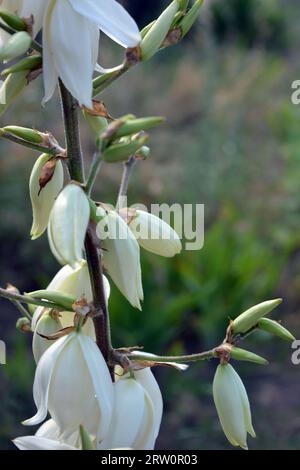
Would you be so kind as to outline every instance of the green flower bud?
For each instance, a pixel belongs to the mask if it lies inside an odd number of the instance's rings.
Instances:
[[[253,428],[249,401],[246,390],[241,379],[234,369],[230,364],[220,364],[216,371],[213,384],[213,395],[215,404],[223,431],[230,443],[234,446],[239,446],[244,449],[247,449],[247,435],[248,433],[255,438],[255,432]]]
[[[22,91],[28,84],[27,76],[29,71],[22,71],[14,74],[10,74],[3,83],[0,89],[0,116],[8,107],[19,95]]]
[[[125,161],[132,155],[139,151],[146,141],[148,140],[149,136],[145,135],[129,142],[120,143],[112,145],[106,149],[103,154],[103,158],[105,162],[112,163]]]
[[[1,73],[2,76],[6,76],[12,73],[14,73],[26,70],[27,72],[36,69],[40,68],[42,65],[42,57],[38,55],[33,55],[21,60],[15,64],[10,67],[5,69]]]
[[[96,450],[90,437],[90,436],[82,425],[81,424],[80,428],[81,450],[88,450],[88,451],[92,450]]]
[[[250,330],[257,324],[260,319],[269,313],[275,308],[282,303],[282,299],[276,299],[274,300],[266,301],[252,307],[244,312],[240,315],[233,321],[231,326],[234,333],[238,334],[239,333],[245,333]]]
[[[149,59],[160,49],[161,45],[166,37],[172,24],[174,18],[176,14],[179,9],[179,0],[173,0],[171,4],[167,7],[149,30],[143,39],[141,43],[141,56],[144,61]]]
[[[187,8],[190,0],[179,0],[179,7],[181,11],[185,11]]]
[[[35,299],[44,300],[60,305],[61,307],[67,311],[72,311],[73,309],[72,307],[76,300],[75,298],[69,295],[62,292],[57,291],[45,290],[40,290],[32,292],[26,294]]]
[[[31,323],[29,319],[25,317],[21,317],[23,318],[19,318],[16,323],[16,327],[19,331],[24,332],[30,332],[31,330]]]
[[[148,146],[144,146],[139,150],[137,151],[135,155],[136,157],[144,160],[148,158],[150,156],[151,152],[150,148]]]
[[[20,18],[11,12],[7,10],[1,9],[0,12],[0,17],[6,24],[12,28],[17,31],[23,31],[27,29],[27,26],[25,22]]]
[[[43,169],[49,160],[50,156],[46,154],[42,154],[37,160],[31,173],[29,185],[30,196],[33,214],[33,222],[30,235],[33,241],[38,238],[43,234],[47,227],[51,210],[56,199],[63,187],[64,178],[64,174],[62,162],[57,160],[53,175],[51,179],[41,191],[40,180]]]
[[[145,117],[147,118],[131,119],[126,122],[117,129],[113,137],[118,138],[138,133],[138,132],[147,130],[152,128],[162,123],[165,119],[162,117]]]
[[[0,60],[4,61],[5,60],[11,60],[17,57],[26,53],[30,47],[32,40],[31,36],[25,31],[21,31],[11,36],[3,47],[0,51]]]
[[[196,0],[192,7],[183,18],[179,25],[181,29],[182,33],[182,37],[184,37],[190,30],[194,24],[198,17],[199,11],[203,3],[203,0]]]
[[[39,144],[43,143],[43,138],[41,133],[35,130],[29,128],[25,128],[17,126],[7,126],[3,128],[4,131],[24,140],[34,143]]]
[[[141,37],[143,39],[151,28],[155,23],[156,20],[153,21],[147,25],[140,31]]]
[[[263,318],[259,320],[258,325],[259,329],[260,329],[267,332],[279,337],[287,341],[292,342],[296,339],[295,338],[290,331],[289,331],[279,323],[273,320],[267,318]]]
[[[235,359],[235,360],[251,362],[256,363],[262,365],[267,365],[268,361],[262,357],[251,352],[234,346],[230,348],[230,354],[231,358]]]

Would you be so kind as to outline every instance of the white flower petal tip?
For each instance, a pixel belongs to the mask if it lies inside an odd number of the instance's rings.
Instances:
[[[141,310],[141,302],[143,299],[143,294],[140,258],[140,250],[139,245],[126,223],[116,212],[111,211],[104,216],[97,226],[97,235],[102,241],[102,245],[104,249],[103,254],[103,263],[108,273],[118,288],[131,304],[133,306]]]
[[[69,184],[63,190],[56,199],[50,214],[48,229],[48,237],[51,250],[57,261],[63,265],[68,264],[75,269],[82,259],[85,238],[90,216],[90,208],[88,199],[81,187],[76,184]]]
[[[135,355],[140,358],[144,358],[144,360],[153,363],[152,365],[159,366],[159,365],[172,367],[180,371],[184,371],[188,369],[190,365],[186,364],[183,364],[174,362],[162,361],[156,361],[156,355],[154,354],[141,351],[132,351],[131,354],[131,359],[135,360],[134,359]]]
[[[91,435],[97,435],[102,439],[106,434],[110,424],[114,405],[114,391],[112,381],[107,366],[101,353],[95,342],[89,337],[80,332],[76,332],[57,340],[42,356],[37,366],[33,390],[34,398],[37,408],[37,414],[32,418],[24,422],[25,426],[37,424],[45,420],[48,410],[57,425],[61,438],[72,435],[82,424]]]
[[[14,439],[13,442],[16,447],[20,450],[64,450],[62,451],[69,450],[80,450],[76,448],[67,444],[61,443],[58,441],[42,437],[32,436],[25,436]]]
[[[129,226],[140,246],[149,251],[155,254],[166,257],[172,257],[181,252],[182,248],[182,244],[180,238],[173,228],[160,218],[150,213],[140,210],[136,210],[136,216],[129,222]]]
[[[248,449],[247,442],[247,432],[253,437],[255,437],[254,428],[253,430],[250,406],[246,390],[239,376],[230,364],[220,364],[217,369],[214,379],[213,386],[213,394],[216,407],[223,430],[229,442],[234,446],[239,446],[246,450]]]

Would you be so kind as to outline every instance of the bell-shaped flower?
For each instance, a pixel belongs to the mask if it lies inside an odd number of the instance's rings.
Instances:
[[[60,439],[64,440],[78,430],[80,425],[84,426],[88,433],[102,440],[107,434],[111,421],[114,404],[114,387],[106,363],[99,349],[93,340],[79,331],[59,339],[50,347],[43,354],[37,366],[33,390],[34,399],[37,407],[37,412],[34,417],[24,422],[25,425],[35,425],[40,423],[46,418],[48,410],[58,427]]]
[[[181,252],[182,246],[180,239],[178,235],[173,228],[160,218],[148,212],[140,210],[136,210],[136,214],[129,222],[129,226],[141,247],[155,254],[166,257],[172,257]]]
[[[140,248],[135,238],[125,222],[116,212],[112,211],[105,213],[103,210],[103,217],[97,226],[97,234],[101,242],[101,246],[103,249],[103,263],[105,268],[114,282],[122,293],[134,307],[141,309],[140,301],[143,300],[143,294],[141,274],[140,255]]]
[[[45,338],[45,336],[50,336],[56,333],[63,328],[58,316],[58,314],[52,312],[45,308],[45,312],[41,316],[38,321],[34,330],[32,344],[32,348],[35,361],[38,362],[43,354],[53,343],[52,341]]]
[[[64,177],[63,167],[60,160],[57,161],[53,175],[51,179],[42,190],[40,187],[40,178],[43,167],[49,159],[49,155],[43,153],[37,160],[33,168],[30,178],[29,186],[33,215],[33,222],[31,230],[31,237],[33,240],[38,238],[43,234],[47,227],[51,210],[56,199],[63,187]]]
[[[108,432],[105,437],[98,445],[98,449],[125,448],[131,448],[135,450],[149,450],[153,449],[155,440],[156,428],[154,409],[154,405],[149,395],[143,387],[135,379],[125,377],[118,381],[114,384],[115,394],[115,404],[111,424]]]
[[[80,186],[76,184],[69,184],[63,190],[57,198],[52,208],[50,215],[48,229],[48,235],[50,247],[53,254],[59,263],[63,265],[68,264],[74,267],[81,262],[83,255],[84,242],[90,216],[90,207],[88,199],[86,195]]]
[[[96,66],[99,49],[99,35],[101,30],[113,40],[125,48],[137,46],[140,41],[140,35],[139,30],[135,22],[122,6],[116,0],[58,0],[50,2],[46,0],[25,0],[25,5],[29,8],[39,24],[41,11],[43,12],[43,60],[45,93],[44,103],[52,97],[59,77],[68,90],[80,103],[92,109],[92,77]],[[78,41],[78,34],[80,30],[80,41]]]
[[[230,443],[234,446],[239,446],[244,449],[247,449],[247,432],[255,438],[255,432],[252,425],[250,406],[246,390],[239,376],[230,364],[220,364],[217,369],[214,379],[213,386],[213,394],[216,407],[219,417],[221,425],[226,436]]]

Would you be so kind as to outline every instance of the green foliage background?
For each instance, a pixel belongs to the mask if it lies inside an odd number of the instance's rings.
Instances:
[[[204,203],[206,212],[204,248],[198,252],[185,252],[170,261],[143,252],[143,274],[145,297],[143,312],[135,311],[114,288],[110,303],[114,346],[142,345],[153,353],[195,352],[214,345],[223,338],[228,320],[255,303],[280,296],[284,298],[283,306],[273,315],[299,335],[300,247],[299,197],[300,165],[300,107],[291,104],[291,83],[300,77],[298,46],[300,37],[299,25],[300,5],[292,0],[217,0],[207,1],[198,24],[190,38],[176,48],[166,50],[149,63],[139,66],[105,92],[103,97],[113,117],[132,112],[139,116],[157,114],[167,115],[167,124],[152,133],[152,157],[137,167],[129,195],[129,203]],[[46,286],[58,268],[49,251],[46,237],[31,243],[29,239],[31,216],[28,188],[28,179],[36,154],[0,141],[0,215],[1,285],[8,281],[27,291]],[[260,334],[244,346],[272,359],[268,367],[235,364],[249,391],[258,438],[250,443],[250,449],[297,449],[300,444],[299,367],[291,365],[291,349],[288,345]],[[211,362],[191,367],[185,374],[163,369],[156,371],[165,398],[165,415],[157,447],[165,449],[226,449],[230,447],[221,431],[211,397],[211,384],[216,364]],[[34,367],[30,349],[30,337],[16,332],[14,326],[17,316],[12,306],[2,299],[0,335],[7,343],[7,365],[0,368],[0,449],[12,448],[10,441],[14,436],[33,432],[18,424],[33,413],[31,389]],[[51,130],[62,140],[63,132],[55,101],[41,110],[42,84],[29,86],[19,102],[1,118],[2,124],[16,124]],[[114,203],[122,167],[107,165],[98,180],[96,199]],[[155,15],[153,8],[161,9],[161,2],[133,2],[129,6],[142,26]],[[101,56],[105,65],[114,64],[122,54],[104,40]],[[91,136],[83,121],[84,151],[89,160],[93,150]]]

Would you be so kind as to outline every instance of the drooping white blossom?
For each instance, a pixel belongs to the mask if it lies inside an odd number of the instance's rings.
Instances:
[[[157,423],[155,419],[154,406],[155,406],[145,388],[132,378],[125,377],[119,380],[114,384],[115,398],[115,404],[111,424],[108,432],[103,440],[99,442],[97,447],[100,451],[102,449],[121,448],[131,448],[135,450],[150,450],[154,448],[155,438],[157,431]]]
[[[106,214],[103,210],[103,218],[97,226],[97,234],[101,241],[101,245],[103,249],[103,263],[105,268],[121,292],[134,307],[141,309],[140,301],[143,301],[143,295],[140,258],[140,248],[135,238],[125,222],[116,212],[111,211]]]
[[[120,4],[114,0],[25,0],[22,13],[32,13],[36,21],[37,28],[43,27],[43,59],[45,92],[44,103],[52,97],[59,78],[74,97],[83,105],[92,108],[92,79],[98,58],[100,29],[113,40],[125,48],[137,46],[141,39],[138,27],[132,18]]]
[[[76,184],[68,184],[61,192],[57,198],[52,208],[49,219],[48,232],[49,245],[53,254],[59,263],[63,265],[68,264],[74,268],[76,264],[81,262],[83,255],[84,242],[90,216],[90,208],[88,198],[80,186]]]
[[[38,424],[45,420],[48,411],[58,427],[61,440],[70,436],[82,425],[92,435],[102,440],[107,434],[111,421],[114,404],[114,391],[112,381],[105,361],[95,342],[89,337],[80,332],[75,332],[56,341],[42,356],[37,366],[33,390],[34,399],[37,407],[37,412],[34,417],[24,422],[25,426]]]
[[[239,376],[230,364],[220,364],[217,369],[214,379],[213,386],[213,394],[216,407],[219,417],[221,425],[226,436],[230,443],[234,446],[239,446],[247,450],[247,432],[255,438],[255,432],[252,425],[251,411],[246,390]]]
[[[49,159],[49,155],[43,153],[37,160],[33,168],[31,173],[29,185],[33,216],[33,222],[31,230],[31,237],[33,240],[38,238],[43,234],[47,227],[51,210],[56,199],[63,187],[64,178],[63,167],[61,161],[57,161],[54,173],[52,178],[41,191],[39,181],[42,169]]]

